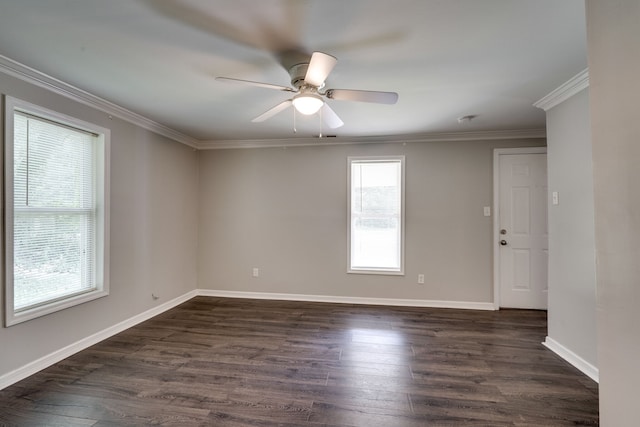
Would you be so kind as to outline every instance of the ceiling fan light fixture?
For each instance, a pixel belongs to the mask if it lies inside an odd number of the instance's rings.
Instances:
[[[318,95],[312,94],[299,94],[294,97],[292,101],[294,106],[298,112],[304,115],[311,115],[317,112],[323,106],[324,102],[322,98]]]

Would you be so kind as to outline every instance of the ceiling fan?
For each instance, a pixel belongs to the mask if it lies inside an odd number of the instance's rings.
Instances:
[[[243,84],[282,91],[296,93],[293,97],[278,104],[252,120],[252,122],[261,122],[266,120],[293,105],[296,111],[305,115],[311,115],[319,112],[325,124],[331,128],[337,128],[345,124],[329,106],[323,98],[338,100],[355,101],[388,104],[395,104],[398,99],[398,94],[394,92],[389,92],[343,89],[324,89],[326,78],[337,63],[337,59],[330,55],[316,51],[311,56],[309,62],[299,63],[290,67],[288,71],[290,75],[292,87],[271,84],[218,76],[216,80],[226,82]]]

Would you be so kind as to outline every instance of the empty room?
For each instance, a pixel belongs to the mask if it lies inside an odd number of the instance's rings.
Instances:
[[[640,340],[640,266],[639,119],[636,99],[640,96],[640,4],[635,0],[324,0],[0,0],[1,191],[0,426],[449,426],[636,426],[637,422]]]

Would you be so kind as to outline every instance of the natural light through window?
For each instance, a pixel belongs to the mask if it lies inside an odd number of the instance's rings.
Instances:
[[[404,224],[403,218],[404,190],[404,156],[377,158],[368,157],[364,158],[349,157],[349,217],[349,272],[396,274],[403,274],[403,246]]]
[[[6,147],[5,168],[7,175],[6,185],[7,227],[7,323],[12,324],[105,295],[107,291],[104,272],[105,238],[105,130],[94,130],[83,123],[44,110],[17,100],[10,100],[7,104],[11,136],[12,146]]]

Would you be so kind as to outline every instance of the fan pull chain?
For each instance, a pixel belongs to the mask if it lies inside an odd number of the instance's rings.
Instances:
[[[322,115],[323,111],[322,106],[319,111],[320,125],[320,129],[319,138],[322,138],[323,136],[322,131],[323,129],[322,124],[323,124]]]
[[[293,108],[293,131],[295,135],[297,133],[296,122],[296,110],[297,109]]]

